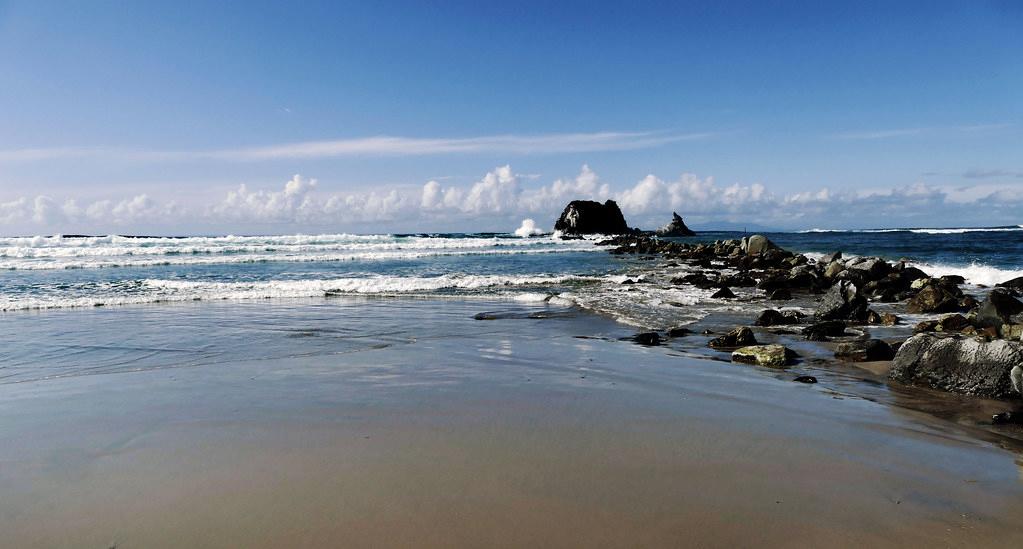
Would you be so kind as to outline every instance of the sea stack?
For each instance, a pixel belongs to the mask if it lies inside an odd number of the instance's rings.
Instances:
[[[675,212],[673,212],[673,218],[671,222],[655,231],[658,236],[667,237],[682,237],[695,236],[696,233],[689,229],[685,224],[681,216],[680,216]]]
[[[577,200],[569,203],[564,210],[554,226],[555,230],[567,235],[598,234],[613,235],[626,234],[631,232],[617,203],[611,199],[603,203],[592,201]]]

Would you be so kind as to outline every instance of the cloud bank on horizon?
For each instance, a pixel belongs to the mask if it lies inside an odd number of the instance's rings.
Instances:
[[[181,234],[186,233],[353,232],[513,231],[524,218],[540,220],[530,226],[530,232],[549,228],[568,200],[617,200],[631,225],[647,228],[662,225],[675,210],[696,226],[763,226],[784,229],[890,227],[895,219],[898,226],[933,226],[933,219],[950,219],[948,226],[987,226],[1023,223],[1023,189],[1012,186],[984,185],[944,187],[915,183],[899,188],[845,191],[826,188],[780,195],[760,183],[721,185],[712,178],[685,173],[672,180],[650,174],[631,185],[619,186],[605,182],[586,164],[576,176],[538,185],[531,183],[535,176],[522,176],[506,165],[495,168],[471,185],[445,185],[433,179],[418,187],[401,186],[351,193],[321,191],[318,180],[296,175],[276,189],[253,189],[244,184],[204,203],[184,203],[143,194],[84,202],[73,196],[27,195],[0,203],[0,232],[7,235],[91,233]]]

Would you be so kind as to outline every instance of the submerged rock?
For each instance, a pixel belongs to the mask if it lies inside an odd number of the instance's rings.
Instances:
[[[555,230],[568,235],[591,234],[601,234],[614,235],[631,233],[622,213],[616,202],[608,199],[604,204],[594,201],[576,200],[568,204],[555,224]]]
[[[682,218],[677,213],[673,212],[673,218],[671,222],[663,227],[659,228],[655,232],[658,236],[671,237],[678,237],[695,236],[696,233],[689,229],[685,224]]]
[[[794,353],[782,345],[776,344],[768,345],[756,345],[743,347],[734,351],[731,356],[733,361],[771,367],[784,367],[794,355]]]
[[[791,300],[792,298],[791,292],[787,289],[783,288],[779,288],[770,293],[768,300]]]
[[[683,337],[692,333],[690,329],[683,327],[675,327],[669,329],[667,333],[668,337]]]
[[[725,335],[714,339],[708,342],[709,346],[715,348],[729,348],[756,345],[757,341],[752,331],[747,327],[740,327]]]
[[[840,337],[845,335],[846,324],[842,321],[827,321],[814,324],[805,328],[801,332],[805,339],[812,341],[827,341],[831,337]]]
[[[794,382],[809,384],[813,384],[817,383],[817,379],[813,376],[807,375],[802,375],[804,376],[799,376],[793,379]]]
[[[864,341],[859,341],[843,343],[838,346],[835,352],[835,357],[843,360],[860,362],[867,361],[885,361],[890,360],[894,357],[895,353],[889,344],[879,339],[871,339]]]
[[[1013,395],[1013,369],[1023,363],[1023,347],[1019,343],[1002,340],[987,341],[959,336],[943,338],[930,334],[918,334],[907,340],[896,353],[889,376],[892,380],[904,383],[924,386],[962,394],[1001,398],[1007,398]]]
[[[661,340],[660,335],[656,332],[643,332],[645,333],[640,333],[633,336],[633,340],[640,345],[651,346],[656,346],[661,344]]]

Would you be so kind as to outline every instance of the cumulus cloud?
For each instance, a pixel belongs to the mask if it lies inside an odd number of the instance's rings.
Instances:
[[[275,189],[254,188],[243,184],[204,204],[175,204],[144,194],[87,201],[43,195],[19,197],[0,202],[0,228],[8,232],[63,232],[92,230],[100,232],[146,232],[162,227],[173,232],[195,231],[197,226],[225,232],[245,231],[362,230],[388,231],[457,230],[510,230],[525,218],[516,234],[538,232],[535,220],[554,220],[567,202],[574,199],[617,200],[632,226],[649,227],[661,226],[675,210],[697,225],[713,222],[749,223],[782,228],[828,228],[859,227],[1018,224],[1023,206],[1023,187],[988,184],[965,187],[940,187],[918,182],[896,188],[861,190],[837,190],[825,187],[788,194],[776,194],[758,182],[721,184],[713,178],[684,173],[671,180],[650,174],[629,185],[611,185],[585,164],[574,177],[559,178],[545,185],[504,165],[493,169],[471,184],[446,186],[433,179],[420,187],[408,186],[349,193],[324,192],[316,180],[296,175]]]

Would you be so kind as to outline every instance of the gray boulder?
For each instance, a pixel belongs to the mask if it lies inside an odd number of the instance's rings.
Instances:
[[[889,379],[903,383],[928,387],[963,394],[1007,399],[1013,395],[1012,369],[1023,363],[1023,347],[1019,343],[1002,340],[987,341],[977,338],[957,336],[943,338],[930,334],[918,334],[907,340],[896,353],[889,375]]]
[[[765,236],[761,235],[753,235],[749,237],[745,237],[741,240],[740,247],[742,251],[748,255],[760,255],[770,250],[780,250],[780,248],[772,242]]]
[[[818,322],[832,320],[841,320],[864,321],[868,313],[868,302],[859,292],[857,286],[849,281],[841,281],[831,287],[831,288],[823,297],[815,313],[815,318]]]
[[[835,352],[835,357],[848,361],[860,362],[867,361],[885,361],[890,360],[894,357],[895,353],[889,344],[884,341],[876,339],[851,342],[839,344]]]

